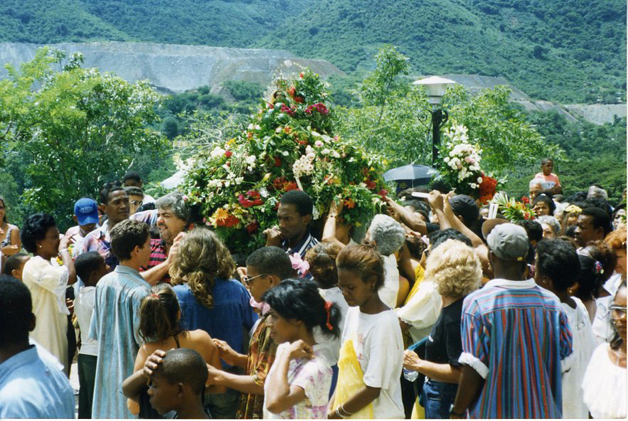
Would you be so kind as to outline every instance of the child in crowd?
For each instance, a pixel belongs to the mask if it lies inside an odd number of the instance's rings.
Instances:
[[[536,174],[535,179],[541,180],[541,184],[544,190],[549,191],[553,194],[558,194],[562,193],[562,187],[559,180],[557,175],[552,172],[554,167],[554,162],[551,158],[546,158],[541,161],[541,167],[542,171]]]
[[[562,240],[544,240],[538,243],[537,250],[535,280],[537,284],[553,292],[559,298],[568,318],[573,338],[573,354],[569,357],[571,362],[562,376],[563,418],[571,418],[582,419],[588,417],[588,410],[584,404],[581,386],[586,369],[596,344],[591,325],[588,312],[581,300],[568,294],[568,290],[579,276],[580,268],[578,255],[572,245]]]
[[[181,328],[181,310],[176,295],[170,286],[164,283],[152,288],[152,293],[144,298],[141,304],[139,334],[145,342],[140,348],[135,361],[134,373],[123,382],[123,392],[128,399],[127,405],[132,414],[139,414],[140,418],[158,418],[164,413],[155,412],[149,403],[149,379],[145,374],[143,370],[147,357],[157,350],[166,350],[174,348],[188,348],[196,351],[203,357],[205,362],[215,367],[220,367],[220,361],[216,347],[208,333],[200,329],[191,331],[186,331]],[[212,386],[209,393],[223,393],[226,388]]]
[[[383,303],[378,293],[384,282],[384,268],[382,259],[373,246],[365,245],[346,246],[339,254],[337,260],[339,285],[350,308],[347,313],[342,336],[342,347],[340,352],[338,384],[330,405],[333,409],[328,418],[346,418],[352,416],[363,418],[404,418],[400,384],[404,348],[401,330],[398,319],[393,311]]]
[[[78,357],[79,388],[78,417],[83,420],[91,418],[94,387],[98,350],[98,341],[88,337],[94,306],[96,287],[99,280],[110,271],[101,255],[97,252],[89,252],[78,256],[74,263],[77,274],[83,281],[84,285],[79,291],[74,303],[74,310],[78,321],[81,338],[81,346]]]
[[[264,418],[315,419],[326,418],[332,375],[332,370],[326,358],[322,356],[314,338],[313,329],[318,326],[329,336],[339,337],[340,310],[337,305],[325,300],[320,296],[316,283],[302,279],[288,279],[264,293],[263,299],[270,307],[269,323],[271,327],[271,335],[275,343],[279,344],[275,361],[270,370],[265,386]]]
[[[205,361],[199,353],[191,349],[182,348],[171,350],[165,353],[160,365],[152,373],[147,394],[150,398],[150,403],[161,416],[170,412],[176,413],[175,418],[184,419],[206,419],[210,418],[206,413],[203,406],[204,391],[208,376],[205,367]]]
[[[3,272],[4,274],[12,276],[22,282],[22,274],[24,266],[30,258],[30,256],[24,253],[18,253],[11,256],[7,259],[3,268]]]

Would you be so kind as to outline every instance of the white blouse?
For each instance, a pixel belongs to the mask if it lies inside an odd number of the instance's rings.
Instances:
[[[609,344],[605,343],[598,346],[593,353],[585,374],[582,386],[583,390],[584,401],[588,408],[593,418],[626,418],[627,414],[627,370],[617,365],[617,361],[613,362],[609,356]]]

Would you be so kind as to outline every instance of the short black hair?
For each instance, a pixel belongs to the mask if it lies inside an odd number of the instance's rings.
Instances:
[[[450,185],[442,178],[439,177],[432,180],[429,186],[430,190],[437,190],[442,193],[444,194],[448,193],[452,190]]]
[[[535,241],[540,242],[543,238],[543,230],[542,226],[538,221],[534,220],[522,220],[515,223],[524,228],[527,234],[528,238],[530,242]]]
[[[201,397],[204,393],[206,381],[207,383],[208,373],[206,363],[202,356],[195,350],[187,348],[179,348],[168,351],[156,371],[154,375],[161,375],[169,383],[173,384],[180,383],[190,385],[194,394]]]
[[[120,261],[129,260],[131,257],[131,253],[136,246],[142,248],[149,237],[149,227],[146,223],[134,220],[129,220],[127,219],[115,225],[115,227],[111,229],[111,251]]]
[[[541,162],[542,165],[544,165],[550,162],[554,163],[553,162],[555,161],[551,158],[544,158]]]
[[[537,246],[537,252],[536,269],[540,275],[546,276],[551,279],[554,287],[557,291],[566,291],[570,286],[574,285],[580,274],[580,261],[575,248],[568,242],[558,239],[546,239],[539,242]]]
[[[99,193],[100,204],[104,204],[104,205],[108,204],[111,192],[112,193],[120,190],[124,191],[124,187],[122,185],[119,181],[109,182],[104,184]]]
[[[340,327],[341,311],[337,304],[331,304],[327,310],[326,300],[321,296],[315,281],[304,279],[288,279],[283,281],[277,286],[266,291],[261,299],[270,306],[278,315],[287,320],[294,319],[302,321],[310,332],[316,327],[320,327],[322,331],[325,335],[337,337],[340,335]]]
[[[24,253],[16,253],[8,258],[5,263],[3,270],[3,274],[13,276],[12,274],[13,270],[18,270],[22,263],[25,258],[30,257]]]
[[[98,269],[100,265],[104,263],[104,258],[97,252],[93,251],[91,252],[87,252],[79,255],[74,262],[76,273],[81,279],[83,282],[87,283],[90,278],[91,274]]]
[[[31,294],[27,286],[13,277],[2,273],[0,276],[0,347],[16,344],[28,343],[30,325],[34,317],[32,310],[32,303]]]
[[[581,215],[590,217],[592,225],[596,229],[601,227],[603,230],[605,236],[612,231],[612,222],[609,213],[604,210],[596,206],[592,206],[587,208],[583,209]]]
[[[138,182],[141,182],[142,180],[140,175],[139,172],[135,171],[128,171],[124,176],[122,180],[122,183],[126,182],[128,180],[134,180]]]
[[[556,206],[554,202],[551,194],[546,192],[545,192],[538,194],[535,198],[533,202],[533,206],[540,202],[542,202],[546,203],[550,210],[551,215],[553,215],[556,209]]]
[[[453,213],[458,216],[463,218],[463,223],[468,227],[472,225],[476,221],[479,219],[479,208],[476,203],[474,199],[467,195],[460,194],[453,197],[449,200]]]
[[[312,215],[313,211],[313,203],[311,198],[308,194],[301,190],[291,190],[283,195],[280,200],[280,204],[286,205],[290,204],[295,205],[297,211],[301,216]]]
[[[429,239],[431,246],[430,252],[432,252],[439,246],[446,241],[450,239],[457,240],[462,242],[468,246],[473,248],[472,242],[469,238],[460,232],[452,228],[448,228],[444,230],[435,231],[429,235]]]
[[[260,274],[275,275],[281,280],[287,279],[295,275],[290,258],[284,250],[275,246],[267,246],[256,250],[247,258],[246,263],[247,266],[254,267]]]
[[[144,197],[144,193],[142,189],[142,188],[135,186],[125,186],[123,188],[127,194],[128,195],[140,196]]]
[[[35,253],[37,249],[36,241],[45,239],[47,231],[51,228],[56,227],[56,222],[53,216],[46,213],[41,212],[28,216],[25,220],[20,234],[23,247],[30,253]]]

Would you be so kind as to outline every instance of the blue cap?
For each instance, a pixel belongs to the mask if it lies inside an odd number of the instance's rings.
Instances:
[[[99,221],[99,216],[98,212],[97,203],[95,200],[88,198],[81,198],[75,203],[74,208],[74,212],[78,220],[79,227],[90,224],[97,224]]]

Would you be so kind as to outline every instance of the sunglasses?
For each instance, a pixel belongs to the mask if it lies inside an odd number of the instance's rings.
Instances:
[[[242,278],[242,282],[245,286],[249,286],[252,280],[264,276],[266,276],[266,274],[260,274],[253,277],[243,276]]]
[[[612,305],[608,308],[611,312],[612,316],[615,316],[615,318],[619,318],[626,317],[627,307],[623,306]]]

